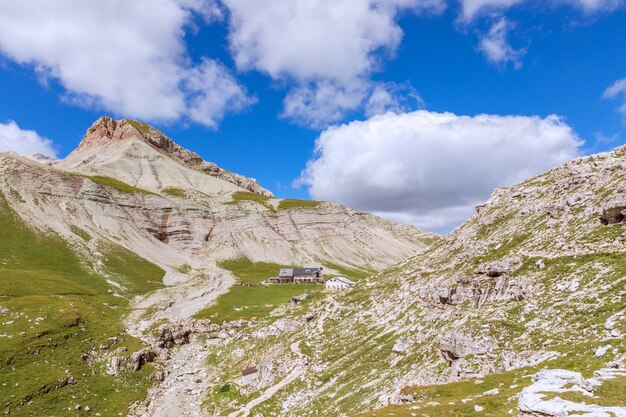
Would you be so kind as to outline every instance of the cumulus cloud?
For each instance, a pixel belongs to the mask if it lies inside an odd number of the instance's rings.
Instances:
[[[470,21],[479,15],[486,15],[501,12],[514,6],[522,4],[545,6],[552,6],[567,5],[581,10],[585,13],[593,13],[611,11],[623,5],[624,0],[550,0],[547,2],[542,2],[530,0],[461,0],[462,7],[461,20]]]
[[[603,95],[603,98],[614,98],[621,97],[624,99],[624,103],[622,105],[619,110],[626,116],[626,78],[617,81],[612,85],[606,89]]]
[[[418,109],[424,107],[424,103],[421,97],[410,83],[400,83],[388,82],[376,84],[368,98],[365,108],[365,113],[367,117],[371,117],[375,115],[390,112],[400,113]]]
[[[623,6],[626,0],[550,0],[546,1],[528,0],[461,0],[461,11],[458,18],[458,22],[465,26],[484,20],[491,23],[489,31],[479,35],[479,43],[478,48],[490,63],[498,65],[512,63],[515,68],[521,68],[522,58],[526,52],[526,48],[518,49],[513,48],[509,42],[509,33],[513,27],[512,23],[505,17],[506,12],[513,7],[532,7],[536,9],[552,9],[559,6],[567,6],[575,9],[586,15],[595,15],[612,11]]]
[[[471,20],[480,12],[485,13],[504,10],[525,1],[526,0],[461,0],[462,8],[462,18],[467,21]]]
[[[184,82],[183,89],[188,96],[188,105],[189,117],[194,121],[210,127],[216,128],[227,111],[240,111],[254,103],[256,99],[249,97],[234,78],[221,63],[204,58],[200,65],[189,70],[188,74]]]
[[[5,124],[0,123],[0,150],[8,150],[13,151],[21,155],[29,155],[39,153],[51,157],[56,157],[56,152],[52,140],[39,136],[34,130],[24,130],[19,127],[17,123],[12,120]]]
[[[319,125],[322,120],[330,122],[338,120],[349,110],[359,107],[371,89],[370,74],[380,69],[382,59],[393,55],[401,41],[403,33],[397,22],[400,12],[425,13],[438,13],[446,6],[443,0],[299,0],[295,1],[271,0],[260,2],[256,0],[222,0],[230,12],[230,29],[229,44],[237,66],[241,71],[253,70],[262,72],[274,79],[295,84],[285,99],[283,115],[305,124],[309,118],[312,125]]]
[[[493,24],[488,32],[480,38],[479,48],[485,56],[488,62],[498,65],[504,65],[511,62],[516,68],[521,68],[521,58],[526,53],[525,49],[516,49],[511,46],[508,41],[508,34],[512,24],[506,18],[502,18]]]
[[[458,225],[472,214],[475,206],[486,200],[494,187],[510,185],[577,156],[581,142],[569,126],[558,116],[541,117],[480,115],[474,117],[420,110],[415,112],[399,114],[389,113],[327,129],[317,138],[315,154],[296,183],[308,186],[310,195],[316,199],[335,201],[361,209],[374,212],[382,216],[432,230],[446,230]]]
[[[66,90],[65,100],[108,110],[120,115],[155,121],[167,121],[189,116],[194,120],[214,127],[234,103],[236,109],[240,108],[246,93],[223,66],[205,61],[195,66],[189,59],[184,42],[185,30],[196,18],[208,20],[219,17],[220,10],[214,1],[206,0],[135,0],[130,2],[122,0],[95,1],[61,0],[50,2],[43,0],[5,0],[0,3],[0,52],[20,64],[32,66],[40,77],[57,80]],[[218,80],[204,86],[197,82],[198,77],[208,76],[207,70]],[[219,91],[220,95],[209,89],[223,81],[230,87]],[[212,104],[208,104],[197,97],[206,97]]]

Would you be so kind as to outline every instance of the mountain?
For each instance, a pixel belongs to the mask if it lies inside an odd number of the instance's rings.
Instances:
[[[261,187],[256,181],[223,169],[213,163],[204,161],[200,156],[179,146],[161,132],[141,122],[126,119],[118,121],[107,117],[101,117],[90,127],[78,148],[55,166],[71,172],[79,172],[84,174],[107,175],[118,179],[132,185],[156,192],[171,187],[196,190],[210,195],[235,191],[241,188],[260,195],[273,197],[271,192]]]
[[[203,402],[202,393],[214,383],[209,370],[194,374],[194,388],[174,389],[189,369],[200,372],[208,353],[202,339],[215,340],[288,315],[309,305],[289,307],[288,300],[313,286],[245,286],[232,284],[255,282],[276,274],[282,266],[323,266],[327,274],[338,273],[360,279],[417,253],[440,238],[436,235],[329,202],[277,199],[257,182],[221,168],[180,147],[156,129],[137,121],[101,118],[90,127],[79,147],[62,161],[38,157],[24,158],[9,152],[0,152],[0,305],[0,387],[0,405],[7,415],[124,415],[131,404],[140,410],[149,387],[160,399],[147,408],[145,415],[170,415],[181,409],[180,415],[197,415]]]
[[[9,415],[239,416],[522,416],[626,416],[626,233],[626,147],[569,162],[513,186],[494,190],[489,200],[476,208],[476,214],[449,235],[438,236],[333,203],[277,199],[254,182],[219,169],[204,169],[209,165],[152,128],[135,121],[101,118],[90,129],[78,149],[62,161],[23,158],[11,153],[0,153],[0,348],[0,404]],[[281,267],[322,266],[327,275],[342,274],[357,283],[350,291],[328,292],[315,285],[258,285]],[[242,370],[249,375],[243,385]]]
[[[514,186],[495,190],[487,202],[476,208],[476,215],[421,253],[360,282],[353,290],[316,299],[306,310],[242,332],[208,348],[208,367],[215,376],[215,389],[206,395],[207,409],[219,415],[303,416],[308,415],[341,416],[457,416],[472,415],[495,416],[621,416],[626,415],[626,340],[626,235],[623,228],[626,210],[626,146],[607,153],[577,159]],[[251,366],[259,368],[259,376],[253,386],[231,387],[241,369]]]

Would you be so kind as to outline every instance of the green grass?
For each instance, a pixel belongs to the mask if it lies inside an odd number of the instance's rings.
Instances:
[[[192,267],[187,263],[184,263],[176,268],[177,271],[183,274],[188,274],[192,271]]]
[[[375,273],[376,271],[367,266],[349,268],[336,264],[328,262],[324,262],[323,265],[327,268],[337,271],[340,275],[345,277],[356,282],[371,275]],[[325,274],[328,275],[326,271],[325,270]],[[329,279],[329,276],[325,277]]]
[[[70,229],[74,234],[78,236],[85,241],[88,242],[92,239],[88,232],[87,232],[79,227],[74,225],[70,225]]]
[[[262,205],[272,212],[276,212],[274,206],[269,203],[270,197],[250,192],[246,192],[240,191],[232,194],[232,200],[224,204],[231,205],[236,205],[242,202],[248,201],[257,203]]]
[[[110,177],[97,175],[95,176],[84,176],[97,184],[105,186],[111,187],[119,191],[126,193],[155,194],[147,190],[132,186],[121,181]]]
[[[554,369],[566,369],[582,373],[585,378],[590,378],[594,371],[603,367],[605,361],[601,358],[595,358],[592,353],[594,344],[581,344],[574,346],[555,346],[556,350],[567,354],[533,367],[523,368],[498,374],[488,375],[480,379],[484,382],[478,385],[474,379],[439,385],[417,386],[405,387],[401,393],[413,396],[417,403],[405,405],[394,405],[358,414],[357,417],[378,417],[387,416],[406,417],[415,415],[415,410],[410,407],[419,405],[419,416],[426,415],[430,417],[459,416],[474,416],[478,414],[474,409],[474,405],[485,407],[480,416],[499,417],[509,415],[508,411],[512,409],[515,413],[517,409],[517,394],[526,386],[531,384],[530,376],[543,368]],[[626,399],[623,395],[626,389],[626,377],[620,377],[610,380],[604,380],[602,385],[594,389],[595,399],[573,392],[559,393],[555,395],[567,400],[607,406],[626,406]],[[499,394],[492,396],[482,396],[484,392],[498,387]],[[477,398],[464,404],[460,400],[473,396]]]
[[[144,397],[149,386],[150,365],[138,372],[111,376],[106,373],[106,364],[95,359],[81,360],[81,354],[107,343],[109,337],[116,336],[121,340],[116,346],[128,347],[128,354],[142,347],[141,342],[125,333],[121,320],[128,311],[128,298],[115,296],[103,278],[97,275],[70,248],[60,237],[52,233],[36,232],[25,225],[14,213],[0,193],[0,336],[0,411],[10,410],[10,415],[83,415],[85,406],[89,406],[94,414],[109,415],[125,414],[129,404]],[[110,277],[128,288],[128,296],[162,287],[161,281],[164,273],[161,269],[121,248],[110,244],[100,247],[104,255],[103,266]],[[57,386],[59,378],[66,377],[68,372],[78,380],[76,385]],[[75,404],[82,404],[83,410],[74,411]]]
[[[185,198],[187,195],[186,196],[186,191],[182,189],[174,187],[168,187],[161,190],[164,194],[175,197],[181,198]]]
[[[195,318],[208,319],[218,323],[241,319],[248,320],[267,317],[268,313],[294,296],[304,294],[305,290],[309,292],[320,290],[322,286],[313,284],[279,284],[275,285],[247,287],[238,285],[231,287],[229,291],[218,298],[216,304],[198,313]],[[242,283],[259,283],[271,277],[277,276],[280,269],[293,267],[264,262],[253,262],[244,257],[239,259],[220,261],[219,266],[224,269],[231,271],[236,278]]]
[[[280,200],[278,207],[279,210],[285,210],[299,208],[312,208],[317,207],[322,203],[319,201],[308,200],[290,199]]]
[[[238,259],[221,261],[218,265],[222,268],[231,271],[236,278],[243,283],[258,283],[267,280],[268,278],[278,276],[279,270],[282,268],[293,268],[293,266],[284,266],[276,263],[258,262],[253,262],[244,257]]]
[[[142,122],[136,120],[132,120],[128,119],[128,122],[143,135],[146,135],[152,128],[148,125]]]
[[[604,406],[626,406],[626,397],[624,394],[626,391],[626,377],[618,377],[613,379],[603,381],[602,384],[594,389],[594,396],[596,397],[591,398],[580,393],[571,391],[557,394],[560,397],[566,400],[575,402]]]
[[[209,319],[214,322],[219,323],[241,319],[249,320],[267,317],[270,312],[280,305],[288,302],[292,297],[304,294],[305,290],[309,292],[320,290],[322,286],[311,284],[282,284],[276,285],[248,287],[244,286],[233,286],[227,293],[220,296],[214,305],[197,313],[195,317],[199,319]]]
[[[624,228],[622,224],[614,224],[612,225],[599,225],[595,228],[590,231],[584,236],[584,240],[594,243],[601,242],[611,242],[624,234]]]

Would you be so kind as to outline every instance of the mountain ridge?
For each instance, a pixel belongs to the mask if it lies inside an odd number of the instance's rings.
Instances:
[[[118,378],[129,378],[141,387],[130,399],[115,397],[115,411],[137,416],[259,415],[280,417],[309,415],[414,416],[474,415],[523,417],[581,415],[591,410],[618,415],[626,412],[626,403],[610,392],[623,392],[626,386],[626,230],[626,147],[573,160],[512,186],[496,189],[464,224],[442,237],[329,202],[291,201],[248,192],[233,184],[190,169],[137,137],[140,132],[128,122],[112,131],[126,137],[106,155],[99,154],[103,133],[94,134],[82,150],[67,160],[51,165],[0,152],[0,219],[9,225],[19,220],[9,239],[31,231],[44,243],[52,237],[82,262],[91,280],[73,281],[61,271],[44,269],[51,260],[34,257],[43,270],[18,272],[34,281],[12,281],[11,290],[0,301],[0,333],[30,348],[38,342],[44,359],[60,345],[75,353],[80,333],[45,342],[34,327],[23,334],[10,330],[14,319],[38,317],[37,309],[19,310],[27,291],[50,289],[49,276],[93,294],[105,302],[81,303],[76,326],[91,336],[83,353],[97,382],[114,387]],[[272,271],[282,265],[321,265],[331,274],[355,273],[357,286],[344,293],[307,291],[244,281],[239,277],[257,264]],[[44,377],[6,391],[0,402],[17,415],[51,406],[49,395],[36,394],[42,385],[55,386],[58,377],[78,379],[77,389],[83,389],[77,353],[65,368],[70,375],[51,374],[46,363],[37,362]],[[7,245],[0,257],[0,275],[6,279],[14,276],[22,245]],[[94,311],[108,308],[114,299],[124,300],[124,313],[103,315],[114,322],[98,335]],[[13,372],[26,372],[30,351],[3,352],[2,357],[19,364]],[[51,305],[81,301],[66,294],[36,293]],[[251,385],[241,385],[241,370],[256,366],[259,375]],[[69,391],[53,391],[72,409]],[[283,292],[294,296],[295,302],[274,299]],[[7,370],[0,379],[9,383],[13,374]],[[45,334],[66,334],[65,326]],[[104,404],[97,402],[97,412],[105,413]],[[90,400],[79,390],[82,403]],[[146,290],[133,295],[132,287]]]
[[[189,368],[176,366],[176,362],[198,366],[205,352],[200,339],[184,336],[185,347],[177,351],[154,336],[159,326],[175,326],[188,322],[215,335],[225,329],[231,332],[254,323],[267,310],[278,316],[289,313],[289,296],[302,295],[303,289],[286,287],[271,300],[263,296],[260,312],[237,325],[212,323],[192,317],[233,291],[244,294],[230,309],[231,313],[250,308],[247,304],[265,288],[238,286],[235,273],[223,267],[223,260],[269,263],[277,270],[283,265],[324,266],[328,274],[346,271],[369,275],[425,248],[438,236],[330,202],[282,200],[251,192],[232,183],[190,168],[141,138],[130,122],[100,119],[79,150],[61,161],[28,159],[11,152],[0,152],[0,218],[12,226],[0,230],[6,249],[0,256],[0,277],[11,284],[0,292],[0,337],[11,338],[12,344],[0,344],[0,358],[15,364],[14,368],[1,368],[0,382],[4,384],[0,397],[4,411],[13,415],[50,413],[65,415],[75,400],[104,415],[126,413],[130,404],[139,401],[151,384],[155,390],[180,382]],[[154,414],[173,415],[201,409],[202,399],[181,388]],[[57,263],[47,241],[51,238],[76,267],[69,276]],[[76,325],[51,319],[50,310],[60,306],[72,307]],[[21,330],[33,318],[47,323],[45,333],[38,332],[38,323],[16,333],[13,324],[19,321]],[[135,389],[113,395],[119,378],[135,383]],[[29,245],[10,245],[16,237],[31,236]],[[195,387],[208,389],[212,381],[207,374]],[[16,272],[15,261],[20,265],[29,264],[32,270]],[[32,348],[39,352],[36,362],[30,361]],[[100,142],[116,134],[115,144]],[[110,402],[92,401],[94,394]],[[19,387],[9,381],[20,377]],[[36,363],[38,371],[33,375],[31,365]],[[68,372],[59,376],[59,366]]]
[[[111,164],[112,161],[101,160],[99,156],[110,154],[118,151],[117,147],[126,146],[134,141],[140,141],[149,145],[163,155],[189,169],[225,181],[250,192],[269,197],[274,197],[270,191],[262,187],[254,180],[221,168],[214,163],[204,161],[199,155],[180,146],[160,131],[144,123],[129,119],[116,120],[106,116],[102,116],[91,125],[78,147],[63,160],[56,163],[61,167],[66,167],[71,170],[84,169],[84,165],[100,168],[98,164]],[[138,149],[135,145],[136,158],[156,158],[146,149]],[[129,156],[133,150],[129,149],[120,157]],[[122,168],[129,169],[128,165]],[[116,171],[111,171],[114,176]]]

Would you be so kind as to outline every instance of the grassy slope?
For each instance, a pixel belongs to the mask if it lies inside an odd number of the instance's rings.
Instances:
[[[147,190],[132,186],[121,181],[110,177],[97,175],[95,176],[85,176],[85,177],[98,184],[114,188],[119,191],[127,193],[155,194]]]
[[[270,197],[265,196],[258,194],[250,192],[239,191],[232,194],[232,200],[224,204],[229,205],[236,205],[242,202],[254,202],[264,206],[271,212],[276,212],[274,206],[269,203]]]
[[[105,373],[105,363],[81,360],[81,354],[107,343],[109,337],[116,336],[121,340],[116,346],[127,346],[129,353],[141,348],[141,342],[124,334],[121,321],[128,308],[127,298],[114,296],[105,281],[86,268],[64,240],[52,234],[41,235],[26,227],[8,206],[0,194],[0,336],[0,405],[2,411],[10,410],[12,415],[80,415],[85,412],[74,410],[75,405],[89,406],[93,412],[109,415],[123,414],[130,403],[143,397],[148,386],[149,366],[136,373],[110,376]],[[106,259],[104,265],[111,277],[127,288],[126,296],[158,289],[164,272],[154,265],[117,246],[110,245],[101,247]],[[78,380],[76,384],[57,388],[58,380],[70,374]]]
[[[340,265],[329,262],[323,262],[323,265],[328,268],[332,269],[338,272],[342,276],[352,280],[356,282],[375,273],[376,271],[366,266],[348,268]]]
[[[198,318],[208,318],[215,322],[220,322],[242,319],[262,318],[267,316],[271,310],[287,302],[291,298],[302,294],[319,290],[321,285],[277,285],[249,287],[245,286],[234,286],[225,294],[219,297],[216,303],[208,308],[201,311],[195,316]],[[228,270],[243,283],[258,283],[278,274],[279,270],[282,266],[278,264],[262,262],[253,262],[246,258],[222,261],[219,266]]]
[[[218,323],[241,319],[265,318],[272,310],[289,301],[292,297],[304,294],[306,292],[312,293],[319,290],[322,286],[311,284],[283,284],[277,285],[248,287],[242,286],[234,286],[225,294],[219,297],[216,303],[210,307],[199,312],[195,318],[207,318]]]
[[[268,279],[268,278],[277,276],[281,268],[293,268],[293,266],[284,266],[276,263],[258,262],[253,262],[246,258],[241,258],[237,259],[221,261],[218,265],[222,268],[231,271],[234,276],[238,278],[241,283],[258,283]]]
[[[279,210],[284,210],[296,208],[313,208],[318,206],[322,203],[318,201],[308,200],[290,199],[280,200],[278,207]]]
[[[164,194],[168,195],[173,197],[184,198],[187,196],[185,190],[179,188],[173,187],[168,187],[161,190]]]

